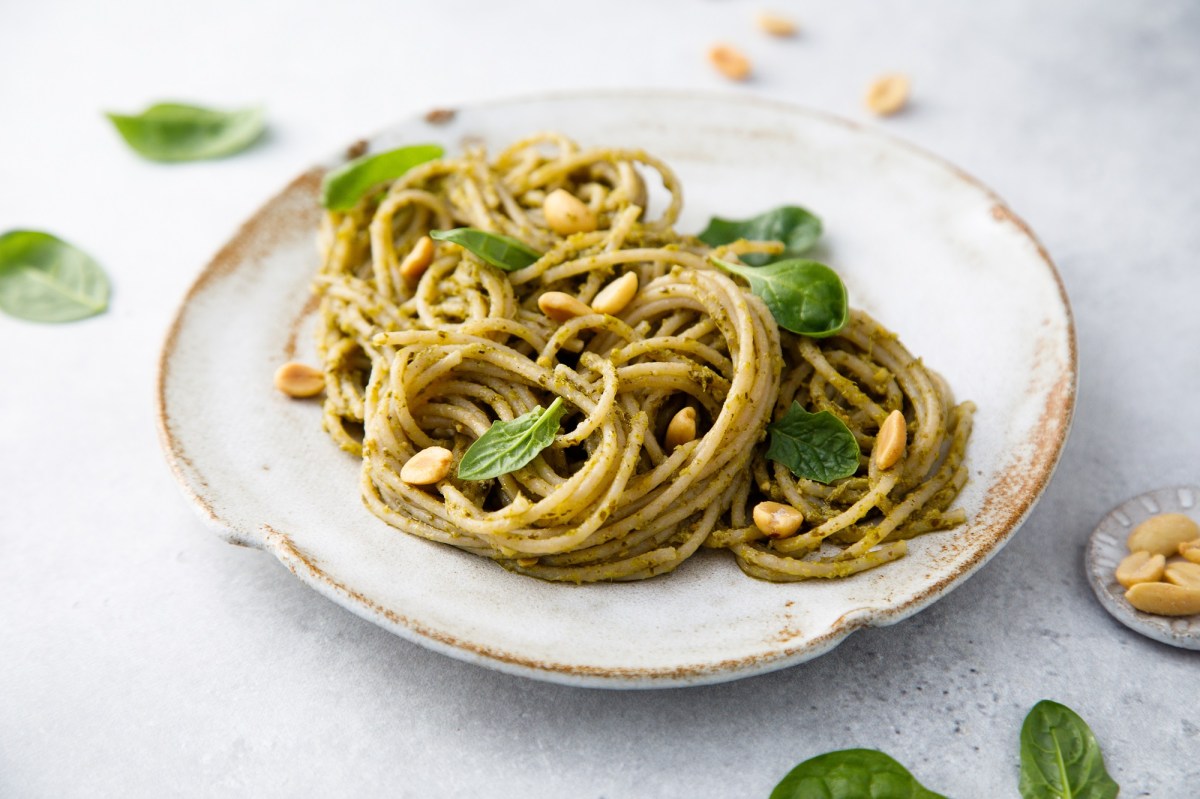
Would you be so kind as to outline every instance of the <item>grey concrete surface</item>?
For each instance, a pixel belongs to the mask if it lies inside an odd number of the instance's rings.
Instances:
[[[956,798],[1017,796],[1018,731],[1025,712],[1041,697],[1065,702],[1090,721],[1124,797],[1200,797],[1200,655],[1142,639],[1107,616],[1091,595],[1081,566],[1085,537],[1107,510],[1137,492],[1198,480],[1200,374],[1200,6],[1190,0],[964,3],[951,0],[777,4],[804,24],[794,41],[766,40],[750,24],[758,2],[448,3],[124,2],[5,2],[0,5],[0,228],[45,227],[94,253],[116,284],[111,312],[84,324],[47,328],[0,317],[0,797],[225,796],[764,797],[794,763],[833,748],[875,746],[900,759],[931,789]],[[913,76],[914,104],[885,128],[953,161],[994,187],[1039,234],[1060,268],[1076,313],[1082,378],[1074,430],[1056,477],[1023,531],[977,575],[932,608],[894,627],[862,632],[819,660],[770,675],[712,687],[640,693],[569,689],[493,673],[431,653],[383,632],[307,590],[266,554],[224,545],[203,528],[175,489],[154,437],[152,388],[157,350],[174,308],[201,265],[249,212],[302,167],[362,134],[429,107],[541,90],[604,87],[730,88],[709,70],[702,53],[717,38],[742,46],[756,63],[756,80],[738,89],[858,118],[865,83],[887,69]],[[269,106],[270,137],[239,159],[163,168],[133,158],[99,116],[100,109],[132,109],[161,98]]]

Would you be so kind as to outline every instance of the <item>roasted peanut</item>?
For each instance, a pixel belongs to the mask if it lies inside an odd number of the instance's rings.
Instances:
[[[592,309],[598,313],[614,315],[624,309],[637,293],[639,286],[638,275],[633,272],[627,272],[619,278],[611,282],[596,295],[591,304]]]
[[[1118,582],[1127,589],[1138,583],[1161,581],[1164,572],[1165,558],[1161,555],[1153,555],[1149,552],[1139,551],[1124,558],[1115,570],[1115,576]]]
[[[279,367],[274,374],[274,384],[276,388],[293,398],[305,398],[314,396],[320,393],[325,387],[325,381],[323,373],[319,370],[305,364],[297,362],[288,362]]]
[[[732,80],[741,81],[748,79],[752,70],[751,63],[745,55],[731,46],[724,44],[718,44],[710,48],[708,55],[710,61],[717,70],[726,77]]]
[[[413,485],[428,485],[433,484],[446,477],[449,472],[453,457],[452,452],[444,447],[434,446],[419,451],[404,463],[400,471],[400,477],[403,482]]]
[[[540,295],[538,301],[539,308],[547,317],[560,324],[564,323],[575,317],[586,315],[593,312],[591,308],[576,298],[563,292],[551,291]]]
[[[883,470],[889,469],[899,461],[903,454],[906,446],[906,423],[903,415],[899,410],[895,410],[890,413],[881,426],[876,437],[873,453],[877,467]]]
[[[516,561],[517,565],[523,568],[529,568],[538,565],[539,561],[539,557],[528,557],[526,558],[518,558]]]
[[[1194,563],[1200,563],[1200,539],[1184,542],[1179,544],[1178,549],[1179,554],[1185,559]]]
[[[570,193],[563,189],[557,189],[545,197],[542,208],[547,225],[558,234],[565,236],[575,233],[595,231],[598,225],[595,215],[587,205]]]
[[[866,94],[865,102],[869,110],[878,115],[889,115],[897,113],[906,105],[910,91],[910,81],[906,76],[898,74],[883,75],[871,83]]]
[[[756,15],[756,24],[763,31],[773,36],[788,37],[795,35],[797,27],[794,21],[781,15],[764,11]]]
[[[1200,591],[1168,583],[1153,582],[1136,584],[1125,593],[1126,598],[1134,608],[1146,613],[1164,616],[1184,616],[1200,614]]]
[[[432,260],[435,246],[433,240],[427,236],[422,236],[403,260],[399,267],[400,276],[410,284],[416,283],[427,269]]]
[[[1185,561],[1167,564],[1164,571],[1164,579],[1169,583],[1194,590],[1200,591],[1200,564]]]
[[[670,450],[695,439],[697,430],[697,417],[695,409],[689,406],[682,409],[675,414],[668,424],[664,439],[665,447]]]
[[[793,535],[799,528],[803,522],[803,514],[793,507],[781,503],[770,501],[759,502],[754,508],[752,514],[755,525],[769,538],[783,538]]]
[[[1176,513],[1166,513],[1157,515],[1143,521],[1134,528],[1128,539],[1128,546],[1131,551],[1144,550],[1154,554],[1173,555],[1178,553],[1180,544],[1200,538],[1200,525],[1184,514]]]

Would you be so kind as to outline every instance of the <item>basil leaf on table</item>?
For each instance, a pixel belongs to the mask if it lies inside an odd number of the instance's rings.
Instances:
[[[1119,787],[1106,771],[1100,749],[1090,728],[1080,716],[1065,706],[1049,700],[1043,700],[1034,706],[1025,719],[1020,735],[1021,767],[1019,789],[1022,799],[1112,799],[1118,795]]]
[[[790,771],[770,794],[770,799],[944,799],[946,798],[923,787],[901,764],[882,752],[866,749],[850,749],[826,753],[803,762]]]
[[[0,235],[0,310],[12,316],[31,321],[53,323],[74,321],[99,314],[107,308],[110,289],[108,279],[100,265],[90,256],[72,245],[48,233],[38,231],[16,230]]]
[[[714,216],[698,238],[713,248],[743,239],[751,241],[780,241],[786,246],[782,254],[773,256],[761,253],[740,255],[743,262],[753,266],[762,266],[775,261],[796,258],[814,246],[823,231],[820,219],[805,209],[797,206],[782,206],[746,220],[729,220]]]
[[[495,267],[511,272],[531,265],[541,257],[540,253],[519,240],[508,236],[467,227],[441,231],[437,230],[429,232],[430,237],[437,240],[452,242],[461,246]]]
[[[761,267],[749,267],[709,256],[710,263],[748,280],[752,292],[764,300],[778,324],[789,331],[817,338],[835,335],[848,323],[849,309],[846,289],[837,273],[827,266],[815,261],[796,259],[780,261]]]
[[[467,449],[460,462],[457,474],[461,480],[484,480],[513,472],[528,464],[544,449],[552,443],[557,432],[564,412],[562,398],[556,398],[546,410],[538,407],[508,422],[497,421]]]
[[[351,208],[371,189],[379,184],[396,180],[413,167],[444,156],[443,148],[434,144],[421,144],[403,147],[376,154],[359,157],[327,173],[322,181],[321,202],[325,208],[333,210],[345,210]]]
[[[794,402],[782,418],[766,427],[771,437],[766,457],[787,467],[794,475],[827,484],[839,479],[851,476],[858,470],[861,450],[851,431],[843,421],[827,410],[809,414],[798,402]]]
[[[241,151],[257,140],[265,128],[265,116],[262,108],[257,107],[228,112],[176,103],[159,103],[134,116],[108,112],[107,116],[130,147],[144,157],[154,161],[175,162],[218,158]]]

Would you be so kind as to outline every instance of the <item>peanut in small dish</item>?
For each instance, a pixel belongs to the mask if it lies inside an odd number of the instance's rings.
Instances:
[[[1179,555],[1191,562],[1200,564],[1200,537],[1198,539],[1181,543],[1179,544],[1178,549]]]
[[[1180,553],[1179,548],[1181,544],[1200,538],[1200,525],[1186,515],[1179,513],[1166,513],[1150,517],[1136,526],[1130,535],[1127,542],[1130,551],[1142,550],[1165,556],[1170,556]]]
[[[1170,583],[1153,582],[1136,584],[1125,593],[1126,598],[1135,609],[1153,615],[1170,616],[1187,616],[1200,614],[1200,589],[1192,589]]]
[[[1161,580],[1164,572],[1165,559],[1162,555],[1154,554],[1144,551],[1139,551],[1131,554],[1121,561],[1115,572],[1115,576],[1118,582],[1127,589],[1136,584],[1148,582],[1156,582]]]

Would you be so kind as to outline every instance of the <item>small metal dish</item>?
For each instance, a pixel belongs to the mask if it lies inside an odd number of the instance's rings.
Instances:
[[[1149,517],[1164,513],[1183,513],[1200,522],[1200,486],[1179,486],[1152,491],[1133,497],[1110,512],[1091,534],[1085,555],[1085,566],[1090,584],[1103,607],[1122,624],[1147,637],[1177,647],[1200,651],[1200,615],[1184,617],[1169,617],[1152,615],[1135,610],[1125,598],[1125,588],[1116,581],[1114,572],[1121,560],[1129,554],[1126,542],[1133,527]]]

